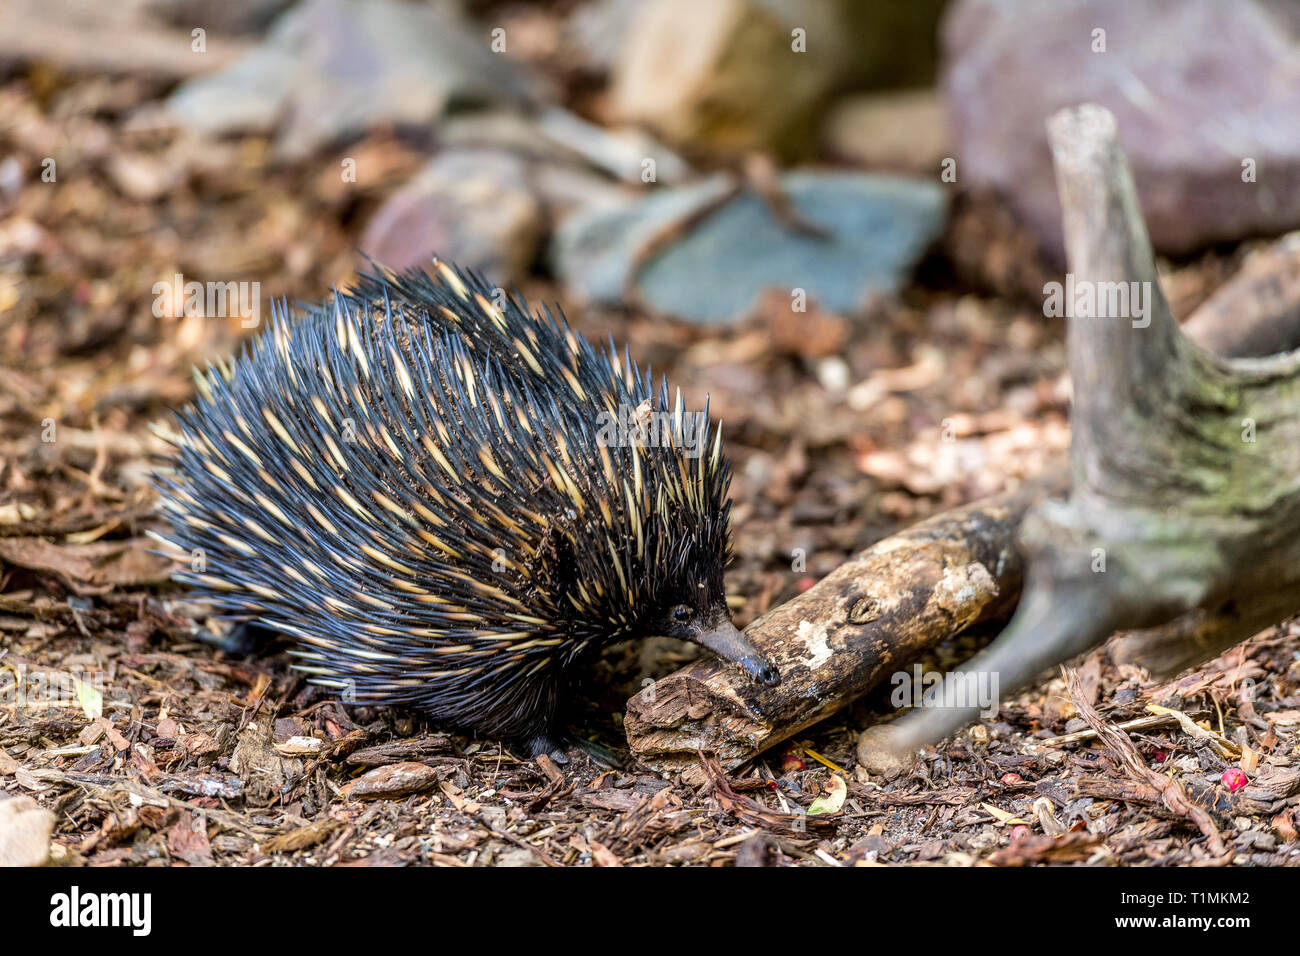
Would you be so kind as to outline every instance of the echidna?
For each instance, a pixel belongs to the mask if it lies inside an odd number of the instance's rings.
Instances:
[[[566,696],[573,692],[573,665],[585,655],[617,639],[657,634],[695,641],[769,686],[780,677],[733,625],[725,600],[723,570],[730,556],[729,467],[704,412],[684,411],[679,391],[671,408],[666,383],[655,395],[650,377],[610,347],[598,351],[549,310],[535,312],[476,277],[437,262],[436,273],[377,274],[296,317],[281,303],[265,331],[234,360],[199,375],[199,399],[180,414],[174,467],[158,479],[175,547],[192,566],[175,576],[231,616],[294,637],[299,668],[352,701],[413,706],[450,726],[507,741],[533,755],[557,751]]]

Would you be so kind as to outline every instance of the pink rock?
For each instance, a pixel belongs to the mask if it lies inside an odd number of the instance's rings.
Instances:
[[[997,189],[1038,234],[1044,248],[1061,256],[1060,211],[1043,123],[1055,110],[1091,100],[1115,113],[1152,241],[1160,252],[1178,254],[1216,241],[1283,232],[1300,226],[1300,83],[1296,82],[1297,47],[1285,24],[1252,0],[1224,4],[1218,0],[1056,0],[961,0],[952,6],[942,29],[945,58],[943,88],[951,119],[958,183]],[[1253,161],[1256,182],[1243,182],[1243,162]]]
[[[509,285],[522,277],[535,257],[541,231],[541,206],[526,184],[523,160],[504,153],[474,150],[455,150],[442,153],[389,199],[369,221],[359,247],[382,265],[398,270],[427,262],[435,255],[484,274],[489,280]]]

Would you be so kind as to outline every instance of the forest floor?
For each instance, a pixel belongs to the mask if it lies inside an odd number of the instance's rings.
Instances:
[[[232,660],[193,639],[202,614],[172,585],[144,530],[159,527],[148,475],[162,448],[146,427],[189,398],[191,367],[235,349],[237,321],[154,315],[154,286],[177,275],[258,274],[266,294],[314,300],[356,272],[355,236],[383,193],[419,167],[423,154],[399,137],[377,132],[348,150],[381,171],[346,196],[338,189],[338,156],[277,168],[258,139],[199,145],[116,119],[159,92],[148,80],[96,78],[51,93],[29,79],[0,87],[0,157],[17,156],[28,169],[62,146],[57,188],[30,178],[4,191],[0,221],[0,793],[29,796],[56,813],[54,858],[83,865],[561,865],[791,863],[823,864],[1300,864],[1300,625],[1281,625],[1170,684],[1112,663],[1103,647],[1079,663],[1081,694],[1110,722],[1153,718],[1130,736],[1141,762],[1203,806],[1224,850],[1190,814],[1172,811],[1151,779],[1128,776],[1119,754],[1080,730],[1079,710],[1060,676],[1045,680],[893,780],[870,777],[854,766],[856,733],[890,710],[884,689],[729,777],[729,789],[752,804],[631,767],[604,768],[579,749],[557,778],[493,743],[443,733],[408,712],[347,708],[304,681],[276,651]],[[814,312],[792,327],[788,307],[735,327],[703,330],[642,315],[587,311],[562,303],[576,328],[596,340],[609,335],[720,418],[732,464],[736,561],[727,578],[740,626],[786,600],[880,537],[938,511],[999,491],[1041,471],[1069,445],[1062,326],[1029,303],[975,294],[944,277],[926,283],[856,321]],[[662,639],[611,648],[592,668],[576,731],[625,758],[619,720],[629,695],[695,656],[697,649]],[[1167,289],[1181,317],[1233,270],[1238,252],[1171,266]],[[412,794],[367,798],[365,774],[405,777]],[[840,805],[834,813],[785,817],[822,796]],[[560,298],[553,284],[522,289],[533,302]],[[1249,782],[1235,790],[1223,773],[1240,767]],[[955,647],[930,662],[952,665]]]

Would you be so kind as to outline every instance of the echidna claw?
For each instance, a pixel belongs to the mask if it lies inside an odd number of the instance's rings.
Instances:
[[[773,665],[762,657],[753,656],[742,659],[739,664],[742,669],[753,681],[770,687],[779,685],[781,680],[779,670]]]

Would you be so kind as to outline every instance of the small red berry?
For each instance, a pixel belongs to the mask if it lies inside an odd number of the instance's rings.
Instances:
[[[1243,787],[1248,783],[1248,777],[1243,771],[1237,768],[1229,768],[1222,773],[1221,780],[1228,788],[1231,793]]]
[[[781,772],[783,775],[806,770],[806,763],[799,755],[798,751],[794,748],[788,748],[781,757]]]
[[[1023,780],[1018,773],[1012,772],[1008,772],[1003,774],[999,781],[1005,785],[1011,785],[1019,783]]]

